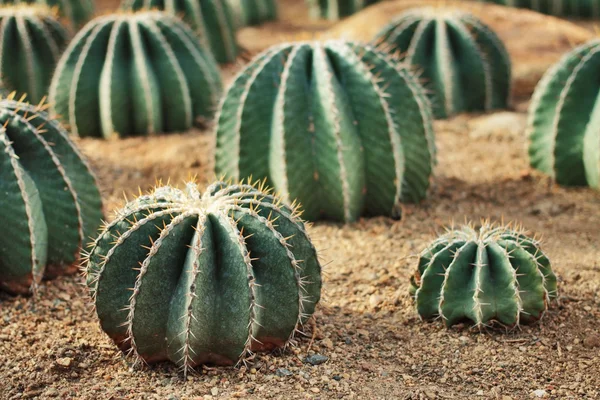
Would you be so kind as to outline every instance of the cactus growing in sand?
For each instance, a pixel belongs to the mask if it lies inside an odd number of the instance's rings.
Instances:
[[[456,230],[451,230],[434,241],[420,254],[417,271],[411,280],[411,294],[414,298],[419,315],[426,320],[441,317],[448,327],[464,321],[470,321],[479,327],[495,322],[511,327],[540,319],[548,308],[549,302],[557,297],[557,281],[548,259],[541,250],[539,242],[527,236],[523,230],[509,227],[498,227],[485,223],[478,230],[468,225]]]
[[[101,198],[93,176],[64,129],[57,121],[50,119],[44,111],[44,106],[34,106],[13,100],[11,95],[8,99],[0,100],[0,189],[2,195],[2,206],[0,210],[0,226],[5,227],[0,239],[0,288],[15,293],[26,293],[40,281],[45,272],[49,276],[75,271],[82,242],[95,233],[101,222],[102,214]]]
[[[594,40],[575,49],[563,57],[558,63],[548,70],[536,88],[530,105],[528,129],[530,162],[531,166],[551,176],[561,185],[574,186],[588,186],[600,189],[600,134],[597,128],[600,121],[600,84],[596,80],[598,70],[600,66],[600,40]]]
[[[212,54],[200,45],[194,33],[176,17],[157,11],[116,14],[96,18],[85,26],[75,37],[59,61],[50,89],[49,99],[55,111],[70,127],[75,136],[109,137],[116,133],[121,136],[140,135],[164,132],[183,131],[189,129],[197,118],[212,118],[221,90],[220,72]]]
[[[162,10],[175,15],[181,15],[183,19],[198,35],[202,44],[211,50],[219,63],[233,62],[236,58],[238,51],[235,35],[233,15],[227,0],[123,0],[122,8],[127,10],[156,9]]]
[[[127,204],[97,238],[83,267],[102,328],[120,347],[147,362],[171,360],[186,370],[202,363],[229,365],[246,359],[252,352],[274,349],[288,344],[312,314],[320,298],[321,268],[314,248],[296,211],[280,204],[278,198],[254,185],[216,182],[201,195],[195,183],[189,183],[184,190],[162,187]]]
[[[93,0],[0,0],[0,4],[38,4],[50,7],[57,7],[60,14],[70,21],[76,28],[84,24],[91,18],[94,13],[94,5]]]
[[[227,0],[233,15],[236,26],[241,27],[245,26],[258,25],[267,21],[272,21],[277,19],[277,5],[276,0]]]
[[[426,196],[435,156],[435,148],[431,112],[425,93],[415,77],[402,65],[371,46],[339,41],[287,44],[276,46],[259,55],[235,78],[223,100],[217,121],[216,173],[234,179],[250,177],[264,179],[279,191],[287,204],[295,200],[302,204],[305,218],[311,220],[322,218],[353,222],[361,215],[393,215],[399,212],[399,201],[418,201]]]
[[[54,68],[68,40],[69,35],[65,28],[58,22],[53,11],[45,6],[29,5],[0,6],[0,78],[4,87],[8,90],[14,90],[22,94],[27,94],[32,102],[37,103],[46,95]]]
[[[311,17],[315,19],[323,18],[332,21],[336,21],[344,17],[349,16],[359,11],[369,5],[375,3],[380,0],[306,0],[309,6]]]
[[[445,118],[457,113],[468,111],[481,111],[508,107],[511,90],[511,64],[509,56],[503,44],[493,31],[472,15],[459,10],[436,7],[429,7],[421,9],[413,9],[404,13],[380,32],[375,39],[386,51],[398,52],[404,55],[404,60],[419,70],[421,78],[427,82],[426,86],[430,91],[434,113],[437,118]]]
[[[478,1],[489,2],[514,7],[530,9],[541,13],[558,16],[578,17],[591,19],[600,17],[600,0],[480,0]]]

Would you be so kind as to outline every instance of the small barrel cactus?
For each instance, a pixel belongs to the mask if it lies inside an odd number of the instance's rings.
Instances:
[[[312,220],[321,218],[352,222],[362,215],[393,215],[399,211],[399,201],[418,201],[426,196],[435,156],[435,148],[431,113],[425,92],[411,72],[371,46],[339,41],[324,42],[286,44],[274,47],[261,54],[235,78],[222,103],[217,125],[216,173],[234,179],[255,178],[264,179],[281,193],[286,204],[296,200],[302,204],[305,218]]]
[[[233,15],[226,0],[181,0],[177,1],[167,0],[123,0],[122,8],[130,10],[155,9],[163,10],[175,15],[181,15],[186,23],[197,32],[203,45],[211,49],[216,59],[220,63],[232,62],[236,59],[238,51],[235,35]]]
[[[75,37],[59,61],[50,89],[49,97],[55,111],[69,126],[75,136],[109,137],[115,134],[122,136],[140,135],[164,132],[183,131],[189,129],[197,118],[212,118],[222,87],[221,79],[217,64],[211,54],[199,44],[196,36],[187,26],[174,16],[157,11],[118,14],[99,17],[87,24]]]
[[[514,7],[530,9],[541,13],[558,16],[576,17],[590,19],[600,17],[600,0],[480,0],[478,1],[489,2]]]
[[[495,322],[511,327],[538,320],[543,316],[551,300],[557,298],[557,281],[548,259],[541,250],[539,242],[527,236],[523,230],[506,227],[496,227],[486,223],[477,230],[470,226],[464,226],[459,229],[450,231],[432,242],[420,255],[418,269],[411,281],[411,295],[414,296],[418,313],[424,319],[442,318],[447,327],[465,321],[472,321],[477,328]]]
[[[276,0],[227,0],[233,14],[236,26],[240,27],[247,26],[258,25],[267,21],[272,21],[277,19],[277,5]]]
[[[84,267],[87,281],[102,328],[124,352],[128,350],[146,362],[169,360],[186,369],[205,363],[231,365],[243,360],[252,353],[286,346],[313,313],[320,298],[321,282],[321,269],[316,252],[296,211],[280,204],[280,200],[260,187],[247,184],[231,185],[217,181],[201,196],[195,183],[189,183],[184,191],[169,187],[162,187],[127,204],[94,242]]]
[[[69,36],[68,32],[57,20],[53,11],[45,6],[29,5],[0,6],[0,78],[6,90],[14,90],[22,94],[27,94],[29,99],[37,104],[47,93],[54,68],[62,52],[66,46]]]
[[[369,5],[375,3],[380,0],[306,0],[310,8],[310,14],[312,18],[317,19],[321,18],[330,20],[331,21],[336,21],[344,17],[349,16],[359,11]]]
[[[380,32],[375,39],[386,51],[403,54],[406,61],[421,71],[420,77],[429,83],[425,86],[430,92],[434,114],[437,118],[444,118],[460,112],[489,110],[508,107],[511,89],[511,62],[505,47],[493,31],[470,14],[458,10],[431,7],[420,9],[414,9],[407,11]]]
[[[0,0],[0,4],[38,4],[50,7],[57,7],[61,16],[65,17],[69,21],[76,27],[81,26],[91,19],[94,13],[94,5],[93,0]]]
[[[79,253],[83,242],[96,233],[102,218],[101,198],[93,175],[73,144],[68,138],[65,129],[56,121],[49,118],[42,106],[33,106],[9,98],[0,101],[0,192],[2,196],[2,206],[0,210],[0,226],[5,227],[5,232],[0,237],[0,288],[13,293],[27,293],[31,287],[35,287],[46,271],[46,277],[77,271]]]
[[[531,166],[553,177],[559,184],[569,186],[588,186],[600,189],[600,133],[597,128],[600,121],[600,110],[598,106],[600,97],[600,82],[596,81],[597,74],[600,67],[600,40],[594,40],[575,49],[554,66],[548,70],[536,88],[529,111],[528,135],[530,140],[529,153]]]

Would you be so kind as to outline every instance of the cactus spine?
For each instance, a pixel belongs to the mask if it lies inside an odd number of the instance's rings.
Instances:
[[[414,298],[419,315],[425,319],[442,318],[447,327],[465,321],[472,321],[476,327],[486,326],[494,322],[510,327],[539,320],[547,310],[549,302],[557,297],[557,281],[548,259],[541,250],[539,242],[528,237],[523,230],[506,227],[498,227],[486,223],[478,229],[466,225],[456,230],[451,230],[434,241],[421,253],[417,270],[411,281],[411,294]]]
[[[488,2],[514,7],[525,8],[533,10],[541,13],[558,16],[565,16],[585,18],[600,18],[600,0],[478,0]]]
[[[228,3],[234,17],[235,24],[237,27],[241,27],[255,25],[259,25],[267,21],[272,21],[277,19],[277,4],[275,0],[227,0]]]
[[[435,155],[435,147],[431,113],[425,93],[413,75],[386,55],[369,46],[339,41],[287,44],[274,47],[259,55],[234,79],[222,103],[217,125],[216,173],[235,179],[250,177],[265,179],[281,193],[286,203],[297,200],[303,205],[305,219],[313,220],[321,218],[352,222],[362,215],[393,215],[399,212],[399,201],[419,201],[426,195]]]
[[[76,27],[82,26],[84,24],[94,15],[94,5],[93,0],[0,0],[0,4],[38,4],[50,7],[57,7],[61,16],[66,18]]]
[[[50,99],[55,111],[71,128],[72,133],[77,136],[109,137],[115,134],[122,136],[150,134],[164,132],[183,131],[189,129],[197,118],[212,118],[221,90],[221,79],[217,64],[211,54],[199,44],[195,35],[189,28],[175,17],[159,11],[110,15],[97,18],[84,27],[75,37],[60,60],[50,88]]]
[[[503,44],[493,31],[472,15],[458,10],[431,7],[420,9],[409,10],[385,28],[377,35],[375,42],[380,43],[386,51],[404,53],[406,61],[421,71],[421,77],[428,82],[434,113],[437,118],[445,118],[457,113],[468,111],[481,111],[508,107],[511,90],[511,65],[509,56]]]
[[[102,217],[101,198],[94,179],[87,165],[68,138],[65,130],[57,121],[50,119],[44,111],[44,106],[34,106],[13,100],[12,96],[0,102],[0,191],[3,197],[0,212],[0,226],[9,227],[0,237],[0,288],[15,293],[27,293],[31,286],[35,287],[45,273],[50,276],[75,271],[82,242],[96,233]]]
[[[288,344],[312,314],[320,297],[321,282],[320,267],[315,250],[296,211],[281,205],[279,199],[262,188],[246,184],[230,185],[217,181],[201,196],[195,183],[189,183],[184,191],[168,187],[160,188],[127,204],[97,238],[84,265],[87,281],[102,328],[121,348],[148,362],[171,360],[186,370],[202,363],[230,365],[243,360],[255,351],[271,350]]]
[[[46,95],[50,82],[53,70],[68,40],[68,31],[55,19],[55,13],[47,7],[31,5],[20,5],[16,6],[0,6],[0,73],[3,85],[8,90],[14,90],[22,94],[27,94],[31,101],[37,103]]]
[[[227,63],[232,62],[236,59],[238,51],[236,42],[233,15],[226,0],[123,0],[122,8],[127,10],[156,9],[163,10],[174,15],[182,15],[184,20],[192,29],[196,31],[203,45],[210,49],[219,63]]]
[[[529,111],[528,135],[530,140],[529,153],[531,166],[553,177],[560,185],[575,186],[589,186],[600,189],[600,134],[596,128],[600,122],[600,109],[598,105],[600,97],[600,84],[596,83],[596,75],[600,65],[600,40],[594,40],[575,49],[566,55],[554,66],[548,70],[536,88]]]
[[[323,18],[332,21],[336,21],[344,17],[349,16],[359,11],[365,7],[378,1],[379,0],[305,0],[308,2],[311,17],[315,19]]]

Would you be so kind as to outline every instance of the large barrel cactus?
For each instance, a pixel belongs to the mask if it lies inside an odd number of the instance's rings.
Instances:
[[[600,17],[600,0],[479,0],[479,1],[495,3],[513,7],[526,8],[542,13],[558,16],[563,16],[576,17],[588,19]]]
[[[575,186],[589,186],[600,189],[600,133],[597,128],[600,123],[600,83],[597,79],[600,62],[600,40],[595,40],[573,50],[547,72],[536,88],[530,107],[529,114],[528,135],[530,140],[529,153],[531,166],[553,177],[560,185]]]
[[[14,90],[22,94],[27,94],[31,101],[37,103],[46,95],[54,68],[69,38],[68,32],[57,20],[54,12],[45,6],[27,5],[18,5],[14,6],[0,6],[0,78],[4,87],[8,90]]]
[[[0,210],[0,224],[5,232],[0,237],[0,288],[15,293],[26,293],[39,282],[44,275],[49,276],[76,271],[80,249],[84,241],[95,234],[101,222],[102,214],[101,198],[94,179],[87,165],[69,139],[65,130],[57,121],[49,119],[42,106],[34,106],[8,98],[0,101],[0,192],[2,196],[2,206]]]
[[[261,188],[246,184],[231,185],[219,181],[200,194],[195,183],[189,183],[184,190],[162,187],[127,204],[97,238],[84,265],[87,281],[102,328],[122,348],[149,363],[169,359],[185,369],[204,363],[230,365],[245,359],[251,352],[269,350],[287,345],[313,313],[320,298],[321,269],[316,252],[296,211],[282,205],[278,199]]]
[[[175,15],[181,15],[185,21],[198,35],[202,44],[210,48],[219,63],[225,63],[235,61],[238,52],[235,35],[233,15],[226,0],[123,0],[122,8],[131,10],[152,9],[163,10]]]
[[[197,118],[212,118],[221,90],[221,79],[217,64],[211,54],[200,45],[194,33],[176,17],[157,11],[116,14],[96,18],[84,27],[75,37],[59,61],[50,89],[50,100],[56,113],[69,125],[74,135],[106,138],[116,134],[122,136],[139,135],[188,130]]]
[[[276,0],[227,0],[233,14],[236,26],[241,27],[245,26],[258,25],[267,21],[272,21],[277,19],[277,5]]]
[[[434,160],[435,147],[431,113],[425,93],[415,77],[404,67],[370,46],[340,41],[287,44],[274,47],[261,54],[235,78],[222,103],[217,128],[216,173],[235,179],[250,177],[265,179],[281,193],[285,202],[297,200],[303,205],[305,219],[313,220],[322,218],[353,222],[361,215],[393,215],[399,212],[399,201],[419,201],[425,197]]]
[[[408,10],[379,33],[374,41],[388,51],[402,54],[406,61],[418,69],[430,92],[434,114],[438,118],[445,118],[454,114],[467,111],[480,111],[508,107],[511,89],[511,63],[508,54],[499,38],[485,25],[470,14],[458,10],[436,7]]]
[[[310,8],[310,13],[311,17],[316,19],[321,18],[335,21],[347,16],[349,16],[359,11],[369,5],[377,2],[380,0],[306,0]]]
[[[411,281],[411,295],[414,296],[418,313],[424,319],[442,318],[447,327],[465,321],[472,321],[478,328],[494,322],[511,327],[539,320],[548,308],[549,302],[557,297],[557,281],[548,259],[540,249],[540,244],[520,229],[483,224],[479,229],[467,226],[451,230],[434,241],[421,253],[417,270]]]
[[[61,16],[65,17],[67,19],[76,27],[83,25],[94,15],[94,4],[93,0],[0,0],[0,4],[39,4],[51,7],[57,7]]]

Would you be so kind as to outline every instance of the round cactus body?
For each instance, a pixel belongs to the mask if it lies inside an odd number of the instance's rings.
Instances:
[[[50,119],[40,106],[36,107],[10,99],[0,100],[0,192],[3,196],[0,211],[0,225],[6,228],[0,239],[0,287],[14,293],[26,293],[40,281],[45,271],[48,276],[77,271],[79,253],[83,242],[96,233],[102,218],[101,198],[93,176],[64,129],[57,121]]]
[[[595,40],[573,50],[547,72],[537,86],[530,107],[529,114],[528,135],[530,140],[529,153],[531,166],[553,177],[560,185],[575,186],[589,186],[600,189],[600,133],[597,128],[600,123],[600,83],[596,79],[597,72],[600,67],[600,40]]]
[[[53,11],[47,7],[31,5],[0,6],[0,78],[6,90],[14,90],[21,94],[26,94],[31,102],[38,103],[47,93],[54,68],[67,43],[69,35],[67,31],[57,20]]]
[[[236,26],[240,27],[256,25],[262,24],[263,22],[277,20],[277,5],[276,0],[227,0],[232,12]]]
[[[217,64],[211,54],[200,45],[195,34],[177,18],[162,12],[150,11],[146,12],[117,14],[99,17],[87,24],[75,37],[59,61],[50,89],[49,97],[55,112],[69,125],[73,134],[78,136],[109,137],[115,134],[126,136],[188,130],[197,118],[212,118],[221,90],[221,79]]]
[[[557,281],[548,259],[541,250],[538,242],[527,236],[523,231],[504,227],[496,227],[486,224],[477,230],[469,226],[453,230],[435,240],[420,255],[418,269],[411,281],[411,295],[414,296],[418,313],[423,319],[433,319],[440,316],[448,327],[464,321],[471,321],[478,327],[494,322],[511,327],[523,323],[539,320],[547,310],[549,302],[557,297]]]
[[[600,0],[480,0],[478,1],[489,2],[514,7],[530,9],[541,13],[558,16],[564,16],[584,18],[588,19],[600,17]]]
[[[399,201],[419,201],[426,196],[435,155],[435,148],[431,114],[425,92],[412,74],[385,54],[369,46],[345,42],[297,43],[273,47],[260,55],[235,78],[222,103],[217,125],[216,173],[235,179],[250,177],[264,179],[281,193],[285,202],[299,201],[303,208],[305,218],[311,220],[322,218],[343,221],[354,221],[361,215],[393,215],[399,211]]]
[[[102,328],[124,351],[129,350],[147,362],[169,360],[185,368],[207,363],[230,365],[243,360],[253,351],[271,350],[286,345],[313,313],[320,298],[321,268],[314,248],[301,221],[293,210],[280,204],[278,199],[260,188],[246,184],[230,185],[217,181],[202,196],[194,183],[189,183],[185,190],[162,187],[127,204],[95,242],[84,265],[90,289]]]
[[[310,13],[313,18],[317,19],[321,18],[330,20],[331,21],[336,21],[340,19],[351,15],[359,11],[369,5],[375,3],[380,0],[306,0],[310,8]]]
[[[435,117],[446,118],[456,113],[472,111],[481,111],[508,107],[511,90],[511,64],[508,54],[499,38],[485,25],[470,14],[457,10],[432,7],[407,11],[380,32],[375,41],[388,51],[402,54],[408,62],[420,71],[420,77],[427,82]]]
[[[129,10],[154,9],[163,10],[175,15],[181,15],[186,23],[197,32],[203,45],[211,49],[216,59],[220,63],[232,62],[236,59],[238,51],[235,35],[233,15],[226,0],[123,0],[122,8]]]
[[[94,5],[93,0],[0,0],[0,4],[38,4],[50,7],[54,7],[58,8],[60,15],[71,21],[72,24],[77,27],[86,23],[94,15]]]

